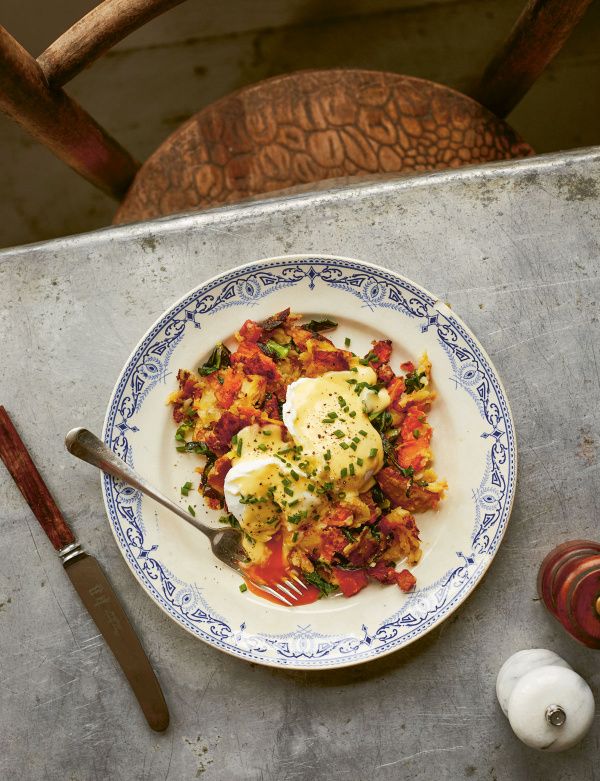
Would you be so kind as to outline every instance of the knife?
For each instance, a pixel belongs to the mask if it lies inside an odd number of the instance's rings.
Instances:
[[[154,730],[160,732],[166,729],[169,723],[169,712],[159,683],[140,642],[109,582],[96,559],[82,550],[73,533],[58,508],[4,407],[0,405],[0,456],[35,516],[56,550],[73,585],[124,673],[137,699],[149,726]]]

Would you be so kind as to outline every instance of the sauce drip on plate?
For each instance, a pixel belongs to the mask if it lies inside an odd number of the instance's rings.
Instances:
[[[283,553],[283,542],[282,535],[279,531],[265,545],[268,554],[263,561],[249,566],[245,568],[245,580],[249,590],[258,596],[278,604],[282,604],[278,599],[257,588],[251,580],[273,588],[285,579],[289,577],[290,569],[284,560]],[[301,589],[302,595],[297,595],[299,599],[292,604],[296,605],[309,604],[317,600],[320,595],[319,588],[307,583],[307,589]]]

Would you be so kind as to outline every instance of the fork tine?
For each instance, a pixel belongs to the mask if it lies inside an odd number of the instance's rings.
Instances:
[[[285,604],[289,606],[293,606],[292,603],[283,596],[273,589],[267,586],[259,584],[255,584],[258,588],[275,597],[279,600]]]
[[[285,593],[292,601],[296,601],[297,600],[297,596],[288,589],[281,583],[280,583],[276,585],[276,589]]]
[[[294,573],[290,573],[290,577],[304,589],[308,588],[306,584]]]
[[[303,594],[302,593],[299,588],[295,585],[288,579],[284,579],[283,583],[284,582],[286,586],[299,595]]]

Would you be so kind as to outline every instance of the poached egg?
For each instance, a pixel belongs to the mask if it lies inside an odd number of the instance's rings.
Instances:
[[[247,547],[248,555],[255,560],[261,557],[263,546],[283,524],[291,531],[304,521],[316,521],[326,513],[332,504],[350,500],[373,485],[375,474],[383,467],[384,457],[381,437],[370,421],[390,404],[389,394],[376,386],[376,374],[370,366],[358,366],[348,371],[329,372],[317,378],[300,378],[288,386],[282,417],[290,438],[284,441],[281,427],[275,424],[264,426],[253,424],[238,432],[232,455],[232,466],[225,477],[224,491],[227,508],[237,519],[242,529],[259,544]]]

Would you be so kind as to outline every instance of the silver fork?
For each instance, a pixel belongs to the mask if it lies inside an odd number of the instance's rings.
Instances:
[[[242,571],[240,565],[247,558],[242,545],[242,532],[231,527],[221,528],[213,528],[206,525],[188,513],[161,493],[121,459],[90,431],[84,428],[75,428],[68,433],[65,439],[66,448],[73,455],[97,467],[106,473],[132,486],[161,504],[208,537],[213,554],[224,564],[247,577]],[[253,585],[288,606],[292,606],[308,587],[296,573],[292,572],[281,583],[275,584],[274,588],[252,581]]]

